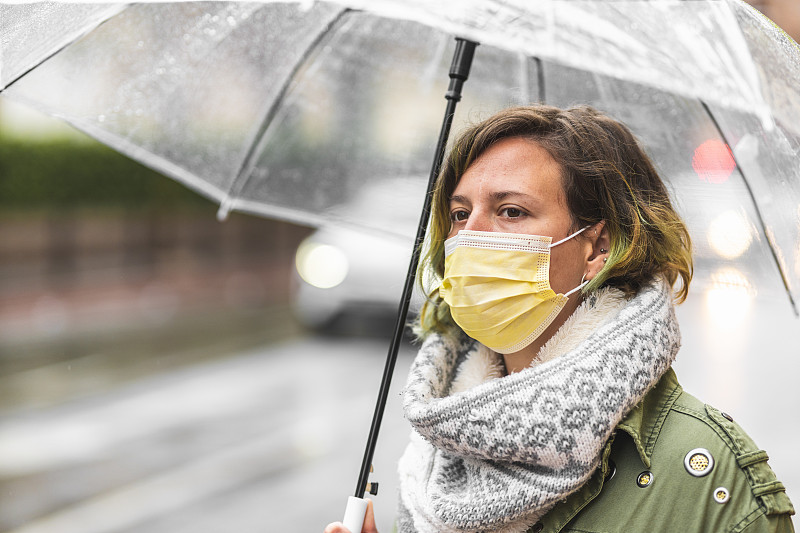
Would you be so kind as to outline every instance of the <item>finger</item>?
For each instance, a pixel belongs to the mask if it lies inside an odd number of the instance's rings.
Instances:
[[[364,523],[362,533],[378,533],[376,526],[374,513],[373,504],[372,500],[367,499],[367,509],[365,515]]]
[[[340,522],[335,522],[327,525],[323,533],[352,533]]]

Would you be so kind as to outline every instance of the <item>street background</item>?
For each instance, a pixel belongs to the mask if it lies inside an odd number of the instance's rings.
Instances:
[[[176,203],[187,202],[183,213],[149,206],[144,215],[135,208],[5,209],[2,215],[0,321],[0,531],[34,533],[168,531],[320,531],[327,522],[340,519],[347,496],[353,491],[389,339],[391,312],[353,317],[321,332],[307,329],[292,314],[294,251],[310,229],[238,214],[218,224],[212,204],[194,203],[196,195],[175,185]],[[678,310],[684,342],[675,367],[686,390],[731,414],[771,456],[771,464],[796,501],[800,493],[800,465],[795,457],[800,390],[797,386],[799,327],[786,299],[721,299],[712,291],[698,291]],[[400,412],[399,392],[415,349],[407,342],[403,347],[375,461],[375,478],[382,486],[376,500],[379,524],[385,532],[392,525],[396,495],[395,465],[410,431]],[[402,279],[390,280],[386,290],[400,296]],[[76,150],[89,140],[68,133]]]
[[[321,531],[326,523],[341,519],[347,496],[353,492],[390,336],[391,309],[351,316],[322,331],[306,327],[293,313],[295,250],[312,229],[235,213],[223,224],[215,221],[217,207],[175,183],[119,156],[59,123],[30,114],[0,98],[0,532],[28,533]],[[675,367],[685,390],[732,415],[770,456],[770,462],[796,504],[800,499],[800,464],[795,455],[800,431],[800,324],[785,299],[771,295],[732,295],[698,289],[678,311],[684,342]],[[399,394],[416,347],[407,341],[402,347],[375,460],[373,479],[381,482],[375,508],[381,531],[391,531],[396,497],[395,463],[406,443],[409,427],[402,417]],[[755,4],[798,40],[800,4],[785,0]],[[402,279],[389,280],[385,290],[400,297]]]

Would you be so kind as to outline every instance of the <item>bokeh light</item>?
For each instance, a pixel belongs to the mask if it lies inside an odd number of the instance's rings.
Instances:
[[[302,279],[311,285],[324,289],[336,287],[343,282],[347,275],[349,267],[347,258],[343,252],[334,246],[306,241],[299,246],[296,256],[296,264],[297,270]]]
[[[705,299],[708,318],[714,325],[721,329],[735,329],[742,326],[748,316],[755,297],[756,291],[744,274],[737,269],[730,267],[725,267],[714,272],[711,276],[711,283],[706,292]]]
[[[714,184],[718,184],[726,182],[730,177],[736,166],[736,163],[732,152],[729,146],[720,140],[716,139],[709,139],[702,143],[695,149],[692,161],[692,167],[701,180]]]
[[[734,259],[740,257],[749,247],[753,240],[753,228],[744,215],[734,210],[730,210],[722,213],[712,220],[708,228],[707,237],[710,247],[721,257],[727,259]]]

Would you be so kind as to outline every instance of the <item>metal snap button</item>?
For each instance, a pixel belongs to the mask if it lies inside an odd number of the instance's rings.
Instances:
[[[642,471],[637,477],[636,483],[640,488],[644,488],[652,484],[654,477],[651,471]]]
[[[687,453],[684,460],[684,465],[687,472],[696,477],[701,477],[710,473],[714,465],[714,460],[709,451],[703,448],[696,448]]]
[[[732,416],[725,412],[721,412],[721,415],[726,419],[731,422],[735,421],[734,420]]]
[[[730,494],[728,490],[724,487],[719,487],[714,490],[714,500],[718,503],[723,504],[727,502],[730,498]]]

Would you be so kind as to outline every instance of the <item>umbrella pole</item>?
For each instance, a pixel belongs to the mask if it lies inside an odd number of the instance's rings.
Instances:
[[[450,84],[445,96],[447,104],[429,180],[423,208],[418,227],[413,251],[402,295],[392,341],[389,349],[365,452],[355,493],[355,498],[362,498],[366,491],[371,465],[399,348],[403,335],[418,264],[430,213],[432,192],[441,166],[455,111],[456,105],[461,98],[461,90],[464,83],[468,78],[474,52],[477,43],[457,38],[456,48],[449,72]],[[357,529],[349,528],[355,533],[360,531],[360,521]]]

